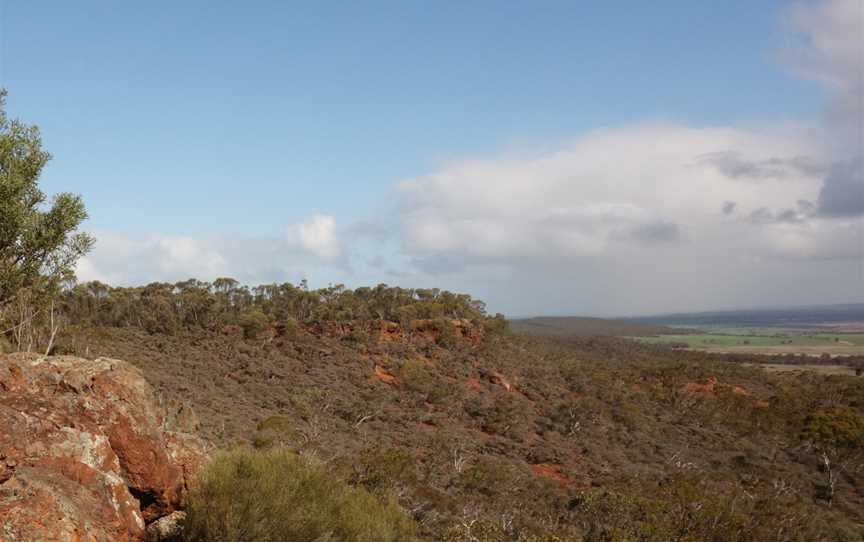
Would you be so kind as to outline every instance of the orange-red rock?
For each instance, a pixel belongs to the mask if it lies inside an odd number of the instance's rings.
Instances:
[[[416,319],[411,321],[405,326],[398,323],[384,320],[352,321],[314,321],[301,324],[304,331],[315,336],[321,336],[333,338],[342,338],[350,336],[362,336],[377,342],[388,342],[408,340],[428,344],[436,344],[441,341],[442,333],[438,327],[439,323],[430,319]],[[475,346],[481,342],[484,335],[484,327],[461,318],[449,320],[455,340]]]
[[[174,511],[179,505],[190,476],[206,455],[206,447],[194,436],[163,431],[164,415],[141,371],[124,362],[110,359],[87,360],[71,357],[42,357],[30,354],[0,356],[0,534],[0,540],[141,540],[146,524]]]
[[[390,374],[383,368],[379,365],[376,364],[374,368],[374,374],[377,379],[382,382],[392,385],[398,385],[398,380],[394,376]]]

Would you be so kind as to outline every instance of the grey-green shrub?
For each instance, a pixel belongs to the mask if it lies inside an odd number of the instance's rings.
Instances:
[[[242,448],[220,454],[202,474],[188,499],[187,518],[184,529],[188,541],[250,542],[409,542],[415,540],[415,524],[393,500],[378,498],[361,489],[351,487],[329,474],[322,466],[312,463],[289,450],[277,449],[258,451]]]

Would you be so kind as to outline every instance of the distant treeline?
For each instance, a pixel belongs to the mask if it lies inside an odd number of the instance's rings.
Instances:
[[[219,278],[210,283],[192,279],[175,283],[154,283],[139,287],[113,287],[96,281],[81,284],[66,290],[61,296],[60,311],[71,323],[124,327],[134,326],[152,332],[172,333],[182,329],[213,329],[228,324],[255,326],[269,322],[294,320],[299,322],[318,321],[383,320],[406,322],[416,319],[467,319],[477,322],[489,320],[484,303],[469,296],[436,289],[418,289],[391,287],[383,284],[373,287],[347,288],[341,284],[318,289],[309,289],[305,280],[298,285],[289,283],[246,286],[231,278]],[[495,319],[503,320],[503,316],[497,314]]]

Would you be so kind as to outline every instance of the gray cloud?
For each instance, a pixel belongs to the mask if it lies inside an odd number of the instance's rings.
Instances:
[[[700,155],[697,159],[698,163],[712,166],[725,176],[735,179],[783,179],[795,176],[818,176],[824,173],[824,168],[808,157],[800,156],[785,158],[772,157],[767,159],[757,160],[747,160],[740,153],[733,151],[721,151]]]
[[[798,75],[821,83],[831,92],[824,110],[824,143],[839,155],[860,152],[863,133],[862,120],[864,116],[864,52],[862,32],[862,0],[825,0],[814,2],[798,2],[784,12],[784,22],[788,30],[789,45],[781,52],[787,66]]]
[[[679,225],[670,221],[659,220],[634,228],[630,234],[630,238],[635,240],[649,242],[666,242],[678,240],[682,238],[682,232]]]
[[[748,218],[749,222],[760,223],[768,223],[775,222],[775,217],[774,213],[770,211],[767,207],[761,207],[751,212]]]
[[[805,224],[816,215],[816,207],[812,202],[805,200],[798,200],[795,208],[789,208],[773,211],[766,207],[761,207],[751,212],[745,221],[755,224]]]
[[[846,162],[835,164],[826,178],[819,194],[818,203],[818,212],[824,216],[835,217],[852,216],[864,214],[864,157],[860,157]]]
[[[819,147],[803,132],[639,125],[587,134],[567,146],[546,154],[509,155],[451,163],[428,175],[405,181],[400,187],[401,234],[411,273],[452,289],[463,283],[497,309],[520,314],[535,312],[628,312],[666,310],[679,302],[691,308],[721,304],[812,302],[815,290],[796,290],[790,298],[792,285],[824,280],[833,273],[845,287],[853,282],[857,250],[845,221],[820,219],[815,203],[825,173],[815,165],[823,160]],[[735,174],[717,175],[715,163]],[[709,161],[713,167],[691,167],[700,161]],[[756,176],[759,182],[742,180],[744,176]],[[499,280],[482,278],[494,274]]]
[[[345,232],[346,236],[354,238],[363,238],[370,239],[374,241],[383,242],[391,239],[397,236],[398,232],[396,228],[393,224],[389,224],[380,219],[362,219],[354,222],[346,227]]]

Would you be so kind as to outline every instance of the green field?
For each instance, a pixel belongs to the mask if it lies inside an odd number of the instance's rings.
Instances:
[[[772,364],[760,363],[758,364],[744,364],[754,367],[761,368],[769,372],[785,374],[807,372],[812,372],[825,375],[835,375],[854,376],[857,374],[855,368],[844,365],[817,365],[805,364],[801,365],[795,364]]]
[[[712,351],[719,351],[779,354],[790,353],[802,353],[814,355],[825,353],[832,355],[864,355],[864,334],[822,332],[808,329],[776,328],[728,328],[714,327],[699,329],[697,333],[633,337],[637,340],[649,343],[673,343],[693,349]]]

